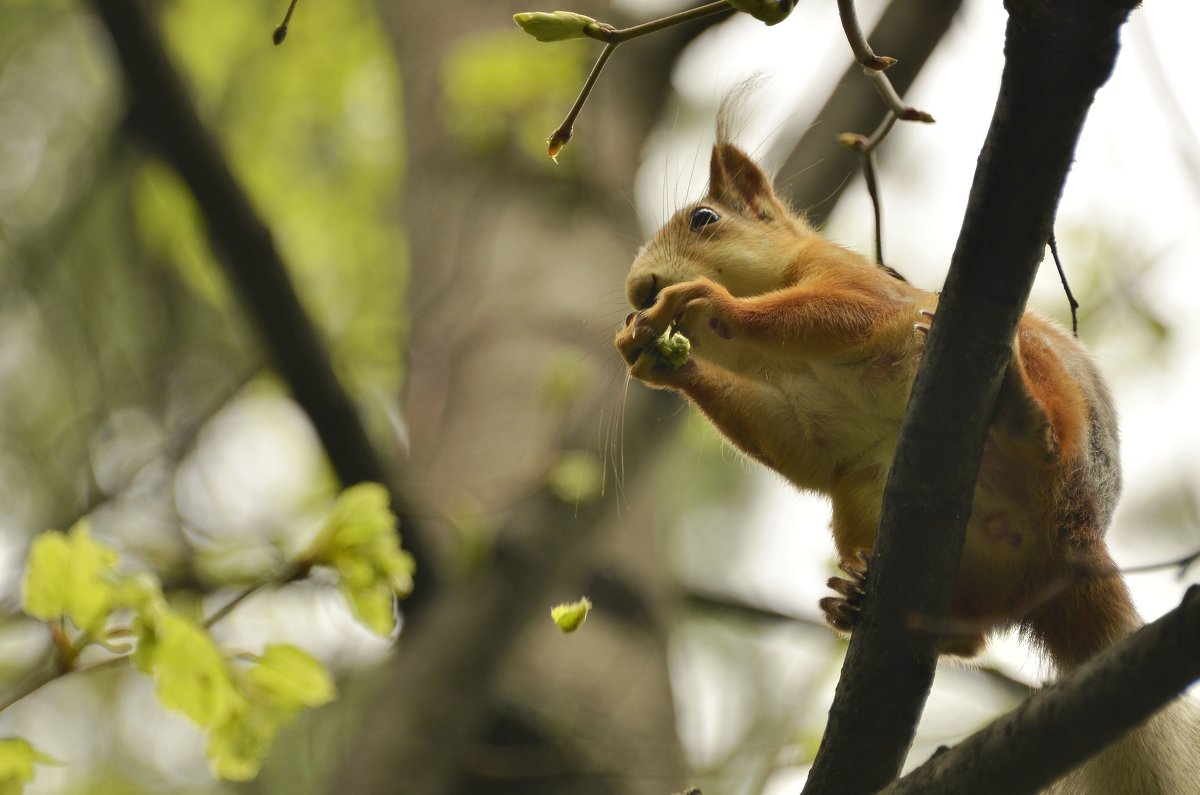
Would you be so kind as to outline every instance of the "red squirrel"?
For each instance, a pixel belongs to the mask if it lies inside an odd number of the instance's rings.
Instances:
[[[625,283],[627,299],[634,310],[615,339],[631,375],[650,386],[681,392],[744,454],[781,474],[798,489],[822,493],[832,500],[832,536],[848,578],[832,578],[829,584],[840,595],[820,601],[828,622],[847,632],[856,618],[866,558],[878,525],[885,483],[928,327],[937,309],[938,294],[917,288],[894,271],[823,238],[775,195],[768,176],[718,130],[706,197],[679,210],[638,253]],[[969,657],[981,650],[988,632],[1016,625],[1063,671],[1072,669],[1143,625],[1103,541],[1121,488],[1117,419],[1111,395],[1090,355],[1073,335],[1032,311],[1021,320],[989,430],[950,612],[953,623],[978,630],[944,639],[943,652]],[[1173,706],[1050,789],[1056,793],[1200,793],[1200,732],[1187,706]],[[659,340],[677,332],[691,343],[685,359]],[[1048,600],[1042,597],[1057,583],[1066,587]]]

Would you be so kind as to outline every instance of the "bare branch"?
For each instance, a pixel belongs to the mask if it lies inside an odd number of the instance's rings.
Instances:
[[[887,106],[898,119],[931,123],[935,120],[929,114],[906,105],[901,98],[891,82],[883,72],[897,62],[895,58],[876,55],[867,42],[859,24],[853,0],[838,0],[839,15],[849,43],[857,60]]]
[[[1074,336],[1078,337],[1078,310],[1080,305],[1071,291],[1064,269],[1059,256],[1055,235],[1053,230],[1048,239],[1048,244],[1070,307],[1072,319],[1072,332]]]
[[[1200,587],[1191,587],[1179,607],[1098,656],[1066,678],[1032,695],[1020,706],[952,748],[942,752],[885,790],[880,795],[948,795],[967,792],[980,795],[1038,791],[1102,749],[1182,694],[1200,675]]]
[[[327,348],[296,293],[274,239],[228,165],[215,140],[201,122],[182,81],[174,69],[151,20],[138,0],[94,0],[94,5],[109,32],[132,92],[136,118],[147,138],[175,168],[194,194],[227,277],[256,325],[280,375],[287,381],[298,404],[307,412],[340,480],[346,485],[364,481],[382,482],[389,490],[409,550],[418,561],[420,585],[405,605],[410,611],[422,605],[435,573],[428,543],[411,501],[372,444],[353,402],[337,380]]]

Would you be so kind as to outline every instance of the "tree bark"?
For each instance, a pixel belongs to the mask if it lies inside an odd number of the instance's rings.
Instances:
[[[1109,76],[1118,51],[1117,32],[1134,5],[1103,0],[1054,0],[1050,2],[1009,2],[1005,66],[994,116],[981,156],[939,309],[916,380],[888,483],[861,622],[853,636],[827,727],[805,793],[875,793],[896,777],[907,753],[933,677],[938,638],[906,629],[910,615],[945,616],[961,551],[988,422],[1018,322],[1043,253],[1082,124],[1096,92]]]

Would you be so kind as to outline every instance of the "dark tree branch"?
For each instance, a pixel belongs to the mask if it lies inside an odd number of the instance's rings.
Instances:
[[[1002,795],[1040,790],[1148,718],[1178,696],[1200,676],[1200,588],[1192,586],[1180,606],[1092,660],[1070,676],[1036,693],[1015,709],[952,748],[934,755],[929,761],[883,791],[880,795],[954,795],[967,792],[977,795]]]
[[[1005,68],[991,128],[983,148],[939,310],[913,390],[887,486],[861,621],[853,636],[824,737],[804,792],[814,793],[876,793],[896,777],[908,751],[932,681],[937,654],[937,637],[907,630],[909,615],[945,616],[959,562],[988,423],[1015,332],[1045,246],[1082,124],[1099,86],[1108,78],[1118,53],[1117,32],[1134,5],[1101,0],[1057,0],[1053,2],[1009,2]],[[863,718],[870,714],[870,731],[863,731]]]
[[[412,503],[372,445],[355,405],[337,380],[327,347],[296,293],[271,234],[231,170],[218,145],[199,118],[183,82],[173,66],[151,18],[139,0],[94,0],[93,4],[109,32],[129,84],[137,124],[150,143],[176,169],[194,195],[203,214],[210,238],[233,288],[258,329],[277,370],[290,387],[297,402],[308,414],[340,480],[347,485],[365,481],[382,482],[391,492],[393,508],[400,517],[405,546],[418,561],[418,586],[406,607],[411,610],[426,598],[433,582],[434,568],[422,528],[415,518]]]

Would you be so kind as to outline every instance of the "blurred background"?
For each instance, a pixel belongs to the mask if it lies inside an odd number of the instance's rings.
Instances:
[[[855,156],[838,148],[837,133],[873,131],[883,107],[853,64],[832,2],[801,0],[789,20],[769,29],[749,17],[721,15],[629,43],[616,52],[556,166],[543,152],[600,48],[594,41],[539,44],[512,25],[511,13],[542,8],[491,0],[300,1],[285,44],[270,45],[285,0],[161,0],[148,4],[199,112],[277,243],[293,283],[397,488],[411,498],[402,535],[420,543],[423,582],[394,646],[359,628],[332,586],[310,580],[256,594],[217,629],[223,645],[254,650],[273,639],[300,644],[336,671],[342,696],[285,732],[257,782],[233,786],[212,780],[200,731],[157,705],[148,679],[127,670],[64,677],[0,713],[0,736],[18,735],[65,764],[41,768],[28,793],[668,793],[698,784],[706,795],[797,792],[817,746],[845,647],[821,623],[815,606],[835,565],[826,505],[742,460],[682,400],[629,383],[610,340],[626,314],[622,280],[637,247],[677,206],[702,193],[716,107],[729,88],[758,73],[737,139],[775,174],[782,193],[847,247],[873,251],[872,212]],[[19,579],[30,538],[85,516],[131,567],[157,572],[177,601],[213,604],[279,564],[341,488],[310,420],[258,337],[262,322],[225,277],[237,254],[212,247],[197,200],[138,125],[107,31],[87,2],[0,0],[0,694],[51,658],[46,628],[19,613]],[[1192,418],[1199,391],[1200,107],[1186,99],[1196,9],[1176,2],[1139,10],[1126,28],[1119,69],[1097,99],[1060,207],[1056,236],[1080,309],[1080,333],[1110,377],[1122,415],[1125,494],[1109,539],[1125,567],[1170,560],[1199,549],[1200,424]],[[861,0],[858,10],[876,51],[901,60],[889,74],[936,125],[898,125],[878,154],[886,262],[932,290],[944,277],[1000,77],[1005,16],[1000,4],[975,0]],[[916,764],[1014,705],[1046,669],[1012,639],[1001,639],[974,665],[944,662],[910,762]],[[1130,578],[1141,611],[1151,619],[1173,606],[1195,574],[1166,570]],[[679,2],[574,2],[566,7],[621,26],[681,9]],[[550,605],[587,594],[596,607],[581,632],[564,637],[547,618]],[[1048,259],[1031,303],[1069,324],[1068,304]]]

